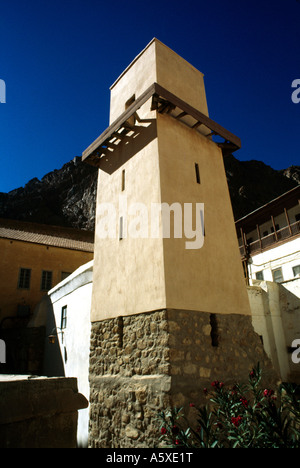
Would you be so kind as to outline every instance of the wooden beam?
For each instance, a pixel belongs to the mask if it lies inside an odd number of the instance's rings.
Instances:
[[[179,119],[185,116],[186,115],[188,114],[186,112],[182,112],[176,116],[176,117],[174,118]]]
[[[92,144],[82,153],[82,161],[86,160],[107,138],[111,137],[111,135],[122,127],[126,121],[155,93],[155,84],[152,84],[144,93],[130,105],[126,111],[121,114]]]
[[[234,144],[237,148],[237,149],[241,148],[241,142],[239,138],[215,122],[207,116],[173,94],[155,82],[155,92],[178,107],[183,111],[195,118],[195,119],[208,127],[211,131],[215,131],[220,136]]]
[[[291,235],[292,235],[292,231],[289,218],[288,213],[286,208],[284,208],[285,215],[289,230],[290,234]]]
[[[257,232],[260,244],[260,248],[262,251],[262,242],[260,230],[258,223],[256,226],[257,230]]]
[[[276,229],[275,220],[274,222],[274,218],[272,215],[271,218],[273,226],[275,237],[276,241],[278,241],[278,237]]]
[[[134,130],[128,121],[146,101],[152,97],[152,101],[151,110],[159,110],[159,104],[163,105],[162,111],[169,112],[177,107],[183,111],[175,118],[179,119],[185,115],[191,115],[196,121],[192,128],[204,125],[211,130],[211,134],[219,135],[226,140],[222,143],[215,143],[224,150],[232,152],[241,147],[241,143],[239,138],[212,120],[207,116],[173,94],[158,84],[154,83],[138,98],[93,142],[82,154],[82,160],[87,162],[91,159],[94,165],[95,157],[95,153],[103,144],[107,144],[112,137],[122,138],[123,132],[119,133],[119,131],[123,126],[125,135],[130,130]]]
[[[195,129],[204,124],[202,124],[202,123],[198,121],[198,122],[195,123],[192,127],[192,129]]]

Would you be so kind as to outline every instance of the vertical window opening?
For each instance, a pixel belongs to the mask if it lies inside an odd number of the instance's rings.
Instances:
[[[211,343],[213,347],[218,347],[219,343],[218,328],[217,323],[216,314],[210,314],[211,335]]]
[[[279,283],[283,281],[283,277],[282,270],[281,268],[277,268],[277,269],[272,270],[273,280],[274,282],[278,282]]]
[[[134,103],[135,99],[135,93],[125,104],[125,110],[126,110]],[[132,116],[128,118],[126,122],[131,126],[134,126],[135,124],[135,115],[133,114]]]
[[[31,269],[24,268],[20,268],[19,275],[18,284],[18,288],[23,289],[30,289],[31,270]]]
[[[117,321],[118,335],[118,347],[121,348],[123,347],[123,343],[124,327],[123,317],[121,316],[122,317],[118,317]]]
[[[51,289],[52,285],[52,271],[42,271],[41,288],[42,291],[47,291]]]
[[[195,164],[196,180],[199,185],[200,183],[200,176],[199,167],[198,163],[195,163]]]
[[[67,324],[67,306],[63,306],[61,310],[61,328],[62,330],[66,328]]]
[[[122,240],[123,238],[123,217],[120,217],[119,224],[119,240]]]
[[[125,170],[122,170],[122,191],[126,190],[125,189]]]

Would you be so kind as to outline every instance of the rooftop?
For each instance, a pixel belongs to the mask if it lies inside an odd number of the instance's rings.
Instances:
[[[94,250],[94,232],[79,230],[71,228],[55,226],[5,219],[0,219],[0,238],[4,238],[14,240],[67,249],[83,251],[92,253]]]

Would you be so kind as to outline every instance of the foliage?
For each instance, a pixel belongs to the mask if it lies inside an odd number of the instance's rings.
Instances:
[[[271,389],[262,387],[261,382],[262,374],[259,364],[249,373],[248,384],[237,384],[228,389],[222,382],[216,381],[212,382],[210,391],[203,389],[209,403],[197,408],[194,404],[190,404],[194,411],[197,423],[196,427],[190,427],[182,408],[178,409],[174,408],[159,413],[160,425],[160,438],[163,445],[170,447],[208,448],[300,448],[300,403],[299,388],[295,385],[282,383],[275,391]]]

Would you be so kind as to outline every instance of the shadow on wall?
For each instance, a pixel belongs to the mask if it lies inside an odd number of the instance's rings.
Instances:
[[[139,119],[139,125],[133,125],[129,134],[127,129],[126,137],[123,136],[121,140],[115,139],[120,143],[111,145],[112,152],[106,148],[106,156],[102,157],[100,167],[105,172],[111,174],[121,167],[126,162],[134,156],[157,137],[157,124],[156,119]],[[114,153],[113,157],[109,157]]]
[[[55,321],[53,306],[49,296],[46,294],[36,308],[33,317],[28,326],[33,328],[43,326],[45,327],[45,337],[43,353],[42,375],[49,377],[65,377],[65,373],[63,359],[61,352],[57,335],[57,325]],[[55,335],[55,339],[52,344],[48,336]]]

